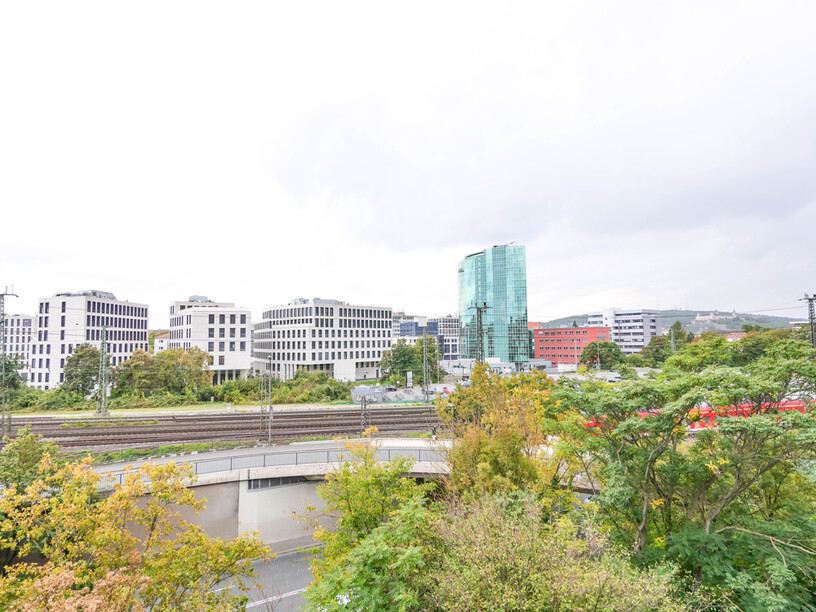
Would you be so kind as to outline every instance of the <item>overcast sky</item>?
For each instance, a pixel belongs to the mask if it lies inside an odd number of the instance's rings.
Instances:
[[[106,2],[5,2],[0,5],[0,195],[2,222],[0,285],[15,286],[6,312],[32,312],[41,296],[95,288],[150,306],[152,327],[168,325],[169,302],[199,294],[260,310],[299,297],[331,297],[358,304],[389,306],[416,314],[439,315],[457,311],[457,264],[463,256],[495,244],[517,242],[527,246],[528,306],[531,320],[544,320],[613,306],[768,311],[782,316],[803,316],[802,292],[816,293],[816,3],[783,1],[451,3],[441,2]]]

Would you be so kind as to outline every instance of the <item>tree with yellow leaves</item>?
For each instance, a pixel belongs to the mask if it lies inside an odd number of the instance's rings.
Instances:
[[[194,480],[190,466],[172,464],[148,465],[127,474],[125,481],[108,492],[101,491],[102,477],[90,467],[90,459],[57,467],[46,454],[41,464],[40,477],[24,488],[13,485],[4,490],[0,503],[2,526],[1,548],[18,548],[21,557],[40,557],[44,562],[21,562],[8,566],[0,582],[0,608],[24,611],[69,610],[232,610],[245,604],[246,596],[227,590],[215,591],[216,584],[233,578],[239,592],[247,591],[246,578],[253,576],[252,560],[271,557],[268,548],[253,535],[242,535],[229,542],[207,536],[201,528],[182,519],[180,508],[189,507],[197,513],[206,502],[197,499],[188,485]]]

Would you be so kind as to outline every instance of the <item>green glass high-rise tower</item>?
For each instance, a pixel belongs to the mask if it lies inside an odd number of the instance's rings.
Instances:
[[[520,364],[529,360],[526,272],[526,251],[524,246],[512,243],[492,247],[466,257],[459,263],[459,270],[460,356],[465,359],[496,358],[503,362]],[[481,343],[478,335],[481,327]]]

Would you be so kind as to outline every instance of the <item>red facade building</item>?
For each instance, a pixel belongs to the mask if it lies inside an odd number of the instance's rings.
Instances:
[[[610,341],[610,327],[566,327],[564,328],[539,328],[533,330],[534,351],[535,359],[542,359],[551,361],[554,367],[560,364],[577,364],[586,345],[595,341]]]

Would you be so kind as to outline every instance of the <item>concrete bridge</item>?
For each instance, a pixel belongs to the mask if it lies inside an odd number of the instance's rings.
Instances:
[[[316,487],[326,474],[339,468],[343,452],[335,441],[292,444],[288,446],[237,450],[155,459],[157,463],[177,462],[191,464],[198,479],[191,487],[199,499],[207,499],[206,508],[197,517],[191,512],[184,512],[186,519],[201,526],[209,535],[229,539],[245,532],[258,531],[261,539],[277,553],[313,544],[312,527],[298,516],[304,515],[306,506],[314,506],[319,512],[324,502],[316,495]],[[382,461],[390,461],[399,457],[412,457],[415,463],[409,477],[436,478],[449,474],[443,443],[412,439],[380,439],[376,457]],[[97,468],[106,473],[108,482],[122,482],[125,464],[112,464]],[[145,461],[131,462],[136,467]]]

